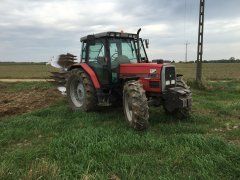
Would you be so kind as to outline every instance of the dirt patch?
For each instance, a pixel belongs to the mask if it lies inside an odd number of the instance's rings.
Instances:
[[[2,89],[2,90],[7,88],[7,86],[3,84],[0,84],[0,89]]]
[[[46,107],[53,104],[58,100],[63,98],[61,94],[57,90],[53,89],[42,90],[37,88],[33,88],[35,89],[30,89],[18,92],[14,92],[4,91],[5,90],[0,91],[0,117],[15,115],[21,114],[45,107]]]
[[[50,82],[48,81],[52,82],[54,80],[52,79],[0,79],[0,82]]]
[[[230,143],[237,145],[239,145],[240,147],[240,139],[235,139],[237,140],[230,140]]]
[[[21,142],[19,142],[17,143],[12,145],[12,148],[16,149],[17,148],[25,148],[33,146],[32,145],[32,143],[26,140],[25,140]]]

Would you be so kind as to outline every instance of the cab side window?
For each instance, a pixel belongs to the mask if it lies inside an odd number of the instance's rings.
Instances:
[[[95,45],[90,45],[89,48],[89,62],[93,62],[98,60],[98,58],[106,57],[105,56],[105,51],[104,44],[101,42],[96,42]]]
[[[142,61],[146,61],[147,59],[144,49],[144,47],[141,39],[140,41],[140,48],[139,46],[140,50],[140,60]],[[135,42],[135,46],[137,47],[137,42]]]
[[[81,61],[84,62],[86,61],[86,44],[84,41],[82,44],[82,48]]]

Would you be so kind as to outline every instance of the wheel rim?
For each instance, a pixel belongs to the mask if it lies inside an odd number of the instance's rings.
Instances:
[[[130,97],[129,99],[129,95],[125,94],[124,97],[124,103],[125,111],[127,118],[128,121],[131,122],[132,122],[132,102]]]
[[[70,93],[71,99],[73,103],[76,107],[81,107],[83,105],[85,97],[85,92],[84,87],[82,83],[79,79],[75,78],[76,79],[73,79],[70,85]]]

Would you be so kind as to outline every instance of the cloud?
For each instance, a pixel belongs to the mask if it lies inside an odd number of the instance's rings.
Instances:
[[[127,32],[135,33],[139,27],[143,28],[141,34],[144,38],[150,39],[150,49],[148,49],[150,58],[179,59],[184,59],[185,48],[184,44],[186,40],[190,41],[189,50],[189,59],[195,59],[196,55],[199,1],[193,0],[186,0],[187,3],[185,7],[185,1],[173,0],[147,0],[131,0],[133,1],[125,0],[94,0],[90,1],[84,0],[35,0],[37,1],[27,0],[18,1],[16,0],[1,0],[0,3],[0,60],[30,61],[39,60],[45,61],[50,57],[61,53],[70,52],[80,55],[80,37],[90,34],[106,31],[118,31],[123,30]],[[239,44],[240,14],[238,10],[240,1],[211,0],[206,2],[206,19],[204,41],[205,59],[228,58],[230,53],[239,58],[240,56],[237,48],[233,44]],[[222,52],[222,46],[233,47],[227,52]],[[211,50],[214,46],[214,51]]]

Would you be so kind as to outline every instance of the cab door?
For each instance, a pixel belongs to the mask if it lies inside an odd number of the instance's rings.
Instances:
[[[94,44],[92,44],[88,45],[87,50],[87,64],[93,69],[96,74],[101,85],[105,85],[109,84],[109,75],[107,58],[106,53],[106,44],[104,39],[96,39]]]

